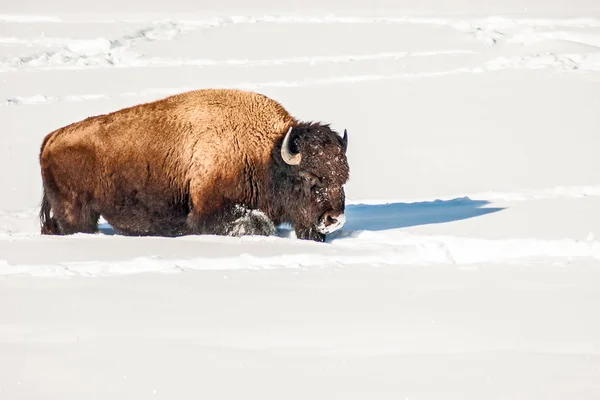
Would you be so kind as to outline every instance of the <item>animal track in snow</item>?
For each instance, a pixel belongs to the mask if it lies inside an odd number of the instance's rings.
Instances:
[[[12,37],[0,38],[0,44],[27,44],[48,46],[67,40],[65,47],[57,51],[10,59],[0,59],[0,69],[12,69],[22,67],[37,67],[55,65],[72,66],[147,65],[152,63],[140,60],[140,56],[132,51],[131,47],[138,41],[168,40],[203,27],[225,27],[229,25],[246,24],[405,24],[444,26],[467,33],[486,43],[497,43],[501,41],[523,41],[540,40],[559,37],[561,32],[538,31],[542,29],[571,28],[600,28],[600,19],[588,18],[554,19],[513,19],[494,17],[463,20],[459,19],[397,16],[375,16],[371,17],[326,15],[320,16],[287,16],[266,15],[262,16],[240,16],[220,17],[192,20],[162,21],[148,21],[152,25],[133,34],[116,40],[101,38],[89,41],[80,41],[56,38],[45,38],[23,39]],[[46,22],[63,23],[76,22],[103,23],[132,22],[139,23],[143,21],[64,20],[54,17],[37,16],[27,17],[0,15],[0,22],[12,22],[27,23]],[[600,38],[594,41],[600,45]],[[76,48],[84,51],[79,52]]]
[[[65,39],[69,41],[59,50],[39,53],[29,56],[0,59],[0,70],[16,70],[24,67],[29,68],[66,68],[90,66],[94,67],[128,65],[133,66],[145,64],[140,59],[141,55],[130,49],[137,43],[161,40],[170,40],[178,36],[196,30],[193,26],[167,22],[157,23],[150,27],[142,29],[131,35],[127,35],[119,39],[111,40],[104,38],[100,38],[88,40],[77,40]],[[61,39],[39,38],[32,41],[50,46]],[[21,43],[20,39],[11,37],[0,40],[9,43]]]
[[[203,27],[221,28],[237,24],[413,24],[444,26],[471,34],[483,42],[508,44],[513,43],[526,44],[546,40],[562,40],[590,46],[590,51],[585,53],[540,52],[527,55],[505,55],[481,61],[479,65],[429,72],[368,73],[290,80],[233,83],[227,86],[249,89],[265,87],[298,87],[335,84],[339,83],[431,78],[454,74],[481,73],[512,69],[556,68],[562,70],[600,71],[600,52],[592,51],[600,46],[600,36],[594,36],[594,31],[600,27],[600,19],[588,18],[553,19],[515,19],[491,17],[470,19],[387,16],[372,17],[323,15],[319,16],[287,16],[266,15],[262,16],[237,16],[175,21],[152,21],[148,27],[114,40],[103,38],[87,40],[52,38],[32,39],[35,45],[53,46],[63,40],[62,48],[55,51],[38,53],[30,56],[0,59],[0,71],[40,69],[63,69],[127,67],[172,67],[187,66],[206,67],[235,66],[254,67],[283,66],[293,64],[329,64],[379,60],[398,60],[408,57],[429,57],[450,55],[473,54],[472,50],[446,50],[419,52],[385,52],[373,54],[349,54],[329,56],[310,56],[251,60],[247,59],[192,59],[145,57],[131,49],[138,43],[160,40],[169,40]],[[0,106],[68,101],[77,101],[118,97],[129,97],[153,95],[170,95],[193,87],[174,88],[157,88],[111,95],[100,93],[88,93],[59,96],[40,94],[26,97],[18,96],[0,100]],[[31,17],[23,18],[0,15],[0,22],[15,23],[51,22],[56,23],[83,22],[57,19],[53,17]],[[0,39],[0,43],[24,44],[24,39],[9,37]],[[569,32],[564,29],[585,29],[585,32]],[[112,21],[91,20],[88,22],[107,23]]]
[[[553,39],[562,39],[566,36],[573,36],[567,29],[600,28],[600,19],[587,18],[565,19],[512,19],[496,17],[489,17],[489,18],[470,20],[463,20],[455,22],[451,24],[453,28],[471,35],[478,40],[487,44],[510,43],[516,43],[527,44],[544,40]]]
[[[459,74],[479,74],[511,69],[535,69],[555,67],[568,71],[582,70],[595,71],[600,70],[600,54],[596,53],[584,54],[572,54],[564,55],[548,53],[549,54],[535,54],[527,56],[499,57],[490,60],[479,66],[473,67],[465,67],[442,71],[383,74],[368,74],[333,76],[321,78],[307,78],[299,80],[287,80],[255,82],[227,83],[228,87],[251,90],[267,87],[301,87],[329,85],[343,83],[355,83],[394,80],[409,80],[431,78]],[[121,97],[165,96],[195,89],[194,87],[179,87],[177,88],[150,88],[135,92],[123,92],[115,95],[99,94],[82,94],[63,96],[52,96],[40,94],[26,97],[14,97],[0,100],[0,106],[31,105],[53,102],[70,102]],[[272,61],[275,66],[281,61]],[[232,61],[221,61],[221,63],[227,63]],[[294,62],[300,62],[297,58]],[[256,63],[264,63],[263,60]]]
[[[97,39],[99,40],[82,42],[71,45],[61,51],[49,54],[45,53],[36,57],[21,58],[5,61],[0,60],[0,70],[16,70],[19,66],[27,69],[71,69],[83,67],[92,68],[123,67],[173,67],[184,66],[207,67],[230,66],[258,67],[275,66],[294,64],[308,64],[306,65],[345,63],[360,61],[387,60],[397,60],[409,57],[428,57],[450,55],[462,55],[475,54],[470,50],[448,50],[409,52],[388,52],[372,54],[359,54],[324,56],[311,56],[252,60],[248,59],[226,59],[222,60],[208,59],[173,59],[156,57],[152,58],[144,58],[139,55],[128,50],[126,46],[117,45],[105,39]]]
[[[543,54],[535,54],[527,56],[516,56],[500,57],[490,61],[485,64],[485,68],[490,71],[494,70],[513,69],[536,69],[553,67],[565,70],[573,70],[577,69],[586,70],[600,70],[600,53],[580,54],[563,54],[545,53]]]

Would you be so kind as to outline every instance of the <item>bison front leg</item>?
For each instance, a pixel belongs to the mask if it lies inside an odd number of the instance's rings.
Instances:
[[[231,222],[226,224],[225,228],[227,235],[235,236],[252,235],[258,235],[267,236],[275,234],[276,228],[272,220],[259,210],[249,209],[242,206],[236,205],[229,212],[231,213],[230,218]]]
[[[272,220],[259,210],[251,209],[227,199],[225,195],[217,192],[214,187],[203,186],[203,182],[197,182],[192,189],[191,210],[187,219],[188,230],[192,234],[207,234],[232,236],[255,235],[269,236],[275,234],[276,228]]]
[[[276,231],[275,224],[263,213],[258,210],[253,210],[237,205],[229,207],[225,207],[211,214],[202,216],[192,212],[188,218],[188,225],[191,229],[192,233],[199,234],[209,234],[231,236],[258,235],[263,236],[274,235]]]
[[[307,228],[303,227],[296,227],[295,230],[296,236],[298,239],[311,240],[319,242],[324,242],[326,238],[326,235],[316,230],[316,227],[311,227]]]

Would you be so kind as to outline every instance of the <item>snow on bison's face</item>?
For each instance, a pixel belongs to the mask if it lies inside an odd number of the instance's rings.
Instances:
[[[323,241],[326,235],[335,231],[342,227],[345,221],[345,197],[344,186],[349,177],[349,168],[346,157],[347,141],[347,131],[342,138],[327,125],[314,123],[312,124],[301,124],[289,130],[284,138],[281,149],[281,157],[285,163],[293,168],[294,191],[289,211],[295,221],[296,234],[299,238]]]

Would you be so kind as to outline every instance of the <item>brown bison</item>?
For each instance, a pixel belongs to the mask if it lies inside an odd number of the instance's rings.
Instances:
[[[242,235],[246,234],[271,235],[279,223],[291,223],[298,238],[323,241],[326,235],[341,227],[344,222],[345,196],[343,186],[350,176],[346,155],[347,132],[342,138],[326,124],[297,121],[277,102],[263,95],[239,90],[209,89],[188,92],[83,120],[59,129],[46,136],[41,147],[40,158],[43,192],[40,216],[42,234],[92,233],[97,231],[99,216],[103,216],[116,232],[128,235],[154,235],[173,236],[189,234]]]

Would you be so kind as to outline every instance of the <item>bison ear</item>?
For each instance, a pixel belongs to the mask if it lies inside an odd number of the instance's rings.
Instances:
[[[343,147],[344,153],[346,153],[348,142],[348,137],[346,129],[344,130],[343,143]]]

